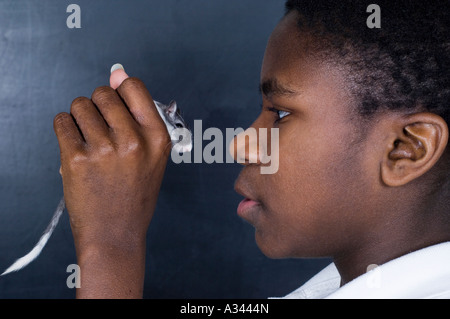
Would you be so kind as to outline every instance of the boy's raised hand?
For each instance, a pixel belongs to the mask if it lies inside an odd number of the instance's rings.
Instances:
[[[61,154],[61,174],[63,179],[64,195],[72,229],[78,261],[81,271],[81,287],[77,291],[77,297],[86,298],[133,298],[142,296],[145,260],[145,241],[147,229],[152,218],[171,147],[171,141],[166,128],[156,109],[152,98],[142,81],[136,78],[129,78],[121,68],[111,73],[110,81],[111,87],[99,87],[95,89],[90,99],[85,97],[76,98],[72,103],[70,113],[59,113],[54,120],[54,129],[59,143]]]

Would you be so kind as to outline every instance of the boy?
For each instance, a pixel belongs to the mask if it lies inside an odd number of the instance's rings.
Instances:
[[[279,168],[276,174],[260,174],[261,162],[248,160],[258,157],[249,146],[254,140],[235,140],[235,154],[245,154],[245,166],[236,182],[236,191],[245,197],[237,213],[255,227],[255,239],[263,253],[272,258],[331,256],[335,262],[287,298],[329,298],[380,297],[405,298],[450,297],[450,215],[450,152],[448,146],[449,99],[450,95],[448,72],[450,52],[447,1],[424,5],[414,1],[377,2],[381,10],[381,28],[369,28],[366,22],[368,3],[357,1],[291,1],[286,4],[287,12],[270,37],[266,50],[261,72],[262,111],[252,128],[279,128]],[[148,92],[140,80],[129,77],[121,70],[111,74],[111,87],[96,88],[91,99],[75,98],[71,108],[72,117],[64,112],[56,116],[54,124],[60,145],[63,183],[81,274],[81,288],[76,292],[79,298],[141,297],[144,277],[145,235],[152,216],[169,151],[170,140]]]

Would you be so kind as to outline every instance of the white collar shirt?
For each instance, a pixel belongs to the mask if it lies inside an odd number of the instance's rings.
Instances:
[[[340,287],[341,278],[333,262],[299,288],[283,298],[288,299],[450,299],[450,242],[445,242],[412,252],[376,267],[346,284]]]

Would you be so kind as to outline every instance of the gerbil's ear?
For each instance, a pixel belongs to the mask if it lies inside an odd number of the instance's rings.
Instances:
[[[177,105],[176,101],[172,100],[169,104],[167,111],[171,117],[174,117],[177,112]]]
[[[422,175],[435,165],[442,155],[446,148],[448,142],[449,132],[447,124],[440,116],[430,113],[418,113],[399,120],[396,130],[389,142],[389,146],[381,166],[381,177],[384,183],[389,186],[401,186],[406,184]]]

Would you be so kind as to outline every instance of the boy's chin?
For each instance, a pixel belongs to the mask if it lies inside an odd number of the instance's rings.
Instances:
[[[292,257],[292,255],[286,251],[287,250],[282,247],[283,246],[276,243],[276,240],[271,240],[271,239],[261,235],[257,230],[255,233],[255,240],[258,247],[263,254],[267,257],[271,259],[283,259]]]

